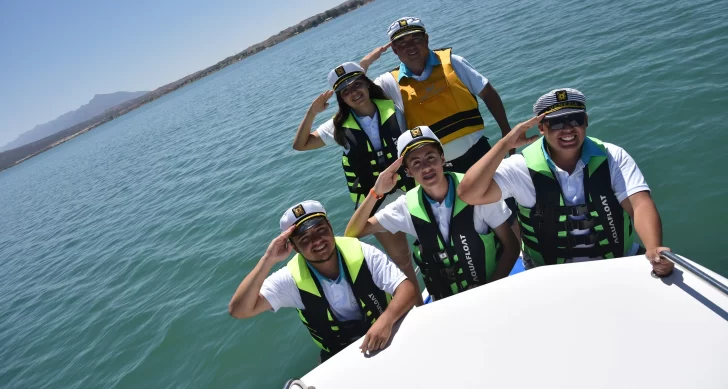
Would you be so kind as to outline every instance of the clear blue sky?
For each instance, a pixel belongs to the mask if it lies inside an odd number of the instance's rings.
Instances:
[[[0,2],[0,145],[6,144],[36,125],[49,121],[88,102],[95,94],[122,91],[151,90],[211,65],[304,19],[339,4],[345,0],[280,0],[250,1],[246,0],[194,1],[186,0],[66,1],[8,0]]]

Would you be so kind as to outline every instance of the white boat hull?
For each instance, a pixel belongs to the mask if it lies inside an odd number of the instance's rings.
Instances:
[[[662,280],[650,277],[650,266],[643,256],[617,259],[537,268],[412,310],[402,322],[387,348],[374,355],[361,355],[356,342],[303,377],[302,381],[319,389],[422,388],[469,388],[482,387],[505,388],[724,388],[728,386],[728,297],[678,266],[672,275]],[[706,269],[707,273],[727,285],[728,280]]]

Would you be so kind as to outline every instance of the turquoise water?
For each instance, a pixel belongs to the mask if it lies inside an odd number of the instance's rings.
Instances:
[[[528,118],[535,98],[553,88],[566,86],[580,88],[587,96],[590,115],[589,134],[622,146],[637,160],[651,187],[665,226],[665,244],[726,276],[728,267],[717,243],[724,238],[728,176],[724,171],[728,74],[728,3],[719,1],[633,2],[526,1],[458,2],[379,0],[225,69],[0,174],[0,388],[276,388],[293,376],[301,376],[316,365],[317,351],[292,310],[242,321],[229,318],[226,305],[235,289],[277,233],[278,220],[285,207],[303,199],[318,198],[328,209],[336,229],[342,233],[351,211],[336,147],[305,153],[293,152],[290,141],[311,99],[326,89],[326,72],[343,61],[359,59],[373,47],[386,42],[386,26],[400,15],[420,15],[430,30],[432,48],[450,46],[489,78],[502,96],[512,124]],[[375,75],[396,66],[395,56],[388,52],[369,72]],[[486,110],[487,133],[495,139],[498,131]],[[318,117],[317,125],[335,112],[334,106]]]

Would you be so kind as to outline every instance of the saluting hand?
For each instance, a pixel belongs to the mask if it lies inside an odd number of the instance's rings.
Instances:
[[[319,95],[310,105],[309,111],[314,114],[318,114],[322,112],[327,109],[329,105],[327,101],[333,96],[334,92],[333,90],[329,90]]]
[[[376,48],[371,52],[364,57],[360,62],[360,66],[367,72],[369,66],[374,62],[379,59],[382,54],[391,46],[391,42]]]
[[[380,173],[374,185],[374,190],[378,195],[382,195],[387,193],[391,191],[395,186],[398,180],[398,170],[402,164],[403,158],[401,157],[394,162],[386,169]]]
[[[530,144],[539,138],[539,135],[535,135],[527,138],[526,135],[527,130],[537,125],[544,118],[545,114],[534,117],[513,127],[511,131],[503,137],[503,141],[505,142],[509,149],[513,149]]]
[[[271,241],[264,255],[265,260],[275,263],[283,262],[291,253],[293,248],[288,239],[295,229],[295,225],[289,228]]]

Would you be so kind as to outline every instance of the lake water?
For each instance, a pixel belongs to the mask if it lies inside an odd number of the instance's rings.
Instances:
[[[728,177],[725,172],[728,64],[728,3],[723,1],[630,2],[538,1],[376,1],[177,91],[0,174],[0,388],[278,388],[287,378],[300,377],[316,365],[318,352],[292,309],[243,321],[230,318],[226,305],[239,282],[253,267],[278,231],[278,219],[286,207],[306,198],[318,199],[327,207],[337,233],[342,233],[353,208],[348,198],[337,146],[301,154],[290,149],[296,128],[311,100],[327,88],[326,73],[343,61],[356,60],[386,40],[387,25],[402,15],[419,15],[429,28],[432,48],[450,46],[484,74],[501,93],[512,125],[528,118],[536,98],[555,87],[574,87],[586,93],[590,116],[589,134],[624,147],[635,158],[647,179],[663,220],[666,246],[727,276],[728,264],[717,244],[726,234]],[[372,77],[397,66],[396,57],[389,51],[369,70]],[[489,136],[497,140],[500,132],[481,102]],[[335,113],[335,104],[316,120],[317,125]]]

